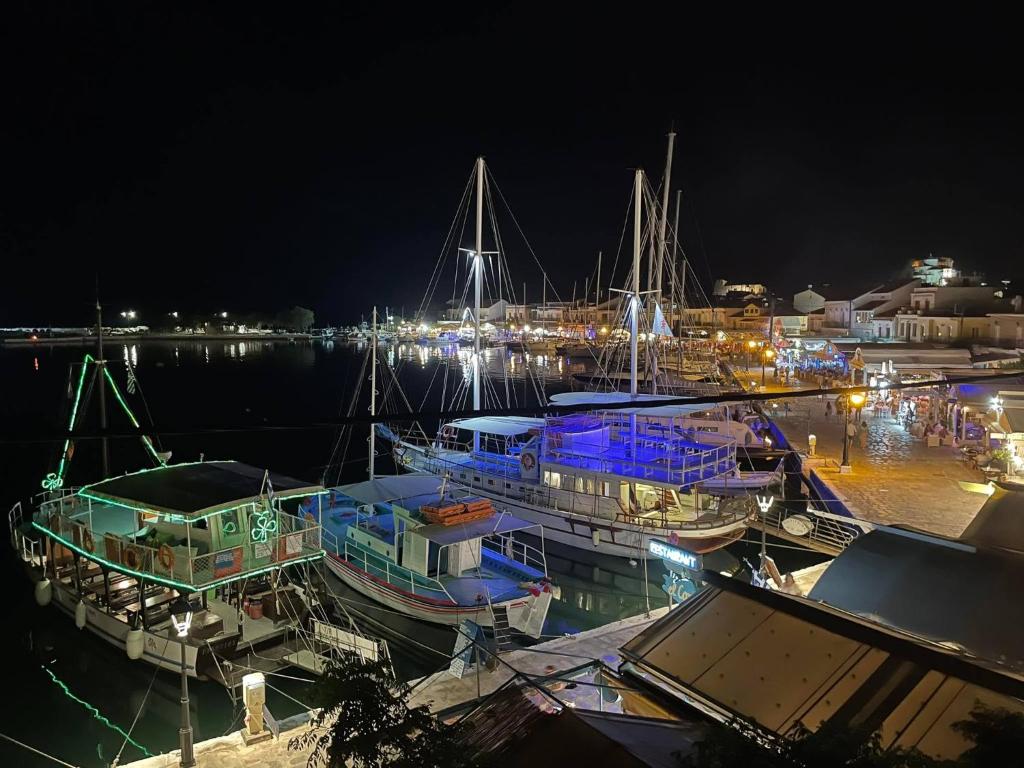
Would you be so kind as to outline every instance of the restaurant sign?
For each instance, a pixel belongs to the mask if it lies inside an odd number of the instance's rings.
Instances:
[[[678,566],[689,570],[698,571],[703,570],[703,559],[701,555],[693,553],[665,541],[653,539],[649,541],[649,553],[661,559],[671,566]]]

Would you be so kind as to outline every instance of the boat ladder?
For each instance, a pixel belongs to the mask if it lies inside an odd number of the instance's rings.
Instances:
[[[508,617],[507,608],[504,604],[496,604],[491,603],[490,607],[492,619],[492,627],[495,643],[499,652],[507,649],[512,646],[511,637],[512,632]]]

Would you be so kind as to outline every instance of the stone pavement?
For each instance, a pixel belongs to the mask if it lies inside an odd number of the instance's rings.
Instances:
[[[513,676],[507,664],[530,676],[545,676],[604,658],[610,664],[618,664],[617,650],[647,626],[668,611],[667,607],[651,611],[650,617],[638,616],[613,623],[569,637],[558,638],[533,647],[502,654],[501,658],[505,663],[492,672],[483,669],[479,678],[481,695],[488,695]],[[196,744],[197,768],[304,768],[309,753],[288,751],[287,745],[290,738],[300,734],[307,726],[308,715],[302,715],[281,722],[281,738],[246,746],[238,733]],[[427,704],[436,712],[474,699],[477,695],[477,676],[471,669],[464,678],[458,679],[443,671],[412,684],[416,687],[410,703],[414,706]],[[177,751],[127,764],[124,768],[173,768],[179,764]]]
[[[814,469],[857,518],[882,524],[904,524],[945,536],[958,537],[972,520],[986,499],[985,495],[964,490],[959,482],[984,483],[983,475],[959,461],[957,449],[947,446],[927,447],[925,441],[914,438],[887,414],[877,418],[866,409],[860,419],[868,423],[867,448],[861,448],[858,436],[853,439],[850,451],[851,474],[840,474],[838,467],[842,456],[842,437],[845,424],[843,415],[833,412],[830,420],[825,419],[825,402],[815,397],[789,400],[790,412],[785,414],[782,401],[772,410],[774,419],[793,447],[805,453],[810,433],[817,437],[817,454],[828,460]]]

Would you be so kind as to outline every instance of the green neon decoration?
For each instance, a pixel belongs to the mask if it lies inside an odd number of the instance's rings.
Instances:
[[[84,385],[86,371],[90,363],[97,364],[95,358],[87,352],[83,357],[82,367],[75,394],[73,406],[68,425],[68,431],[73,432],[76,421]],[[106,379],[119,403],[134,427],[141,430],[140,424],[121,394],[120,390],[105,364],[102,369]],[[54,487],[48,487],[49,475],[43,482],[43,488],[50,491],[62,487],[67,465],[69,449],[72,441],[69,436],[65,441],[57,472],[55,474],[60,484]],[[167,465],[159,456],[148,436],[142,434],[141,439],[146,448],[154,460],[162,467]]]
[[[196,585],[177,581],[156,575],[150,572],[137,571],[99,556],[94,552],[90,552],[58,535],[48,528],[33,520],[32,526],[44,534],[89,560],[105,565],[118,572],[138,577],[183,591],[197,592],[213,588],[261,574],[281,569],[287,566],[318,560],[326,555],[323,549],[309,555],[298,556],[254,570],[244,571],[226,578]]]
[[[57,490],[63,486],[63,479],[53,472],[47,474],[41,484],[44,489],[48,491],[53,491]]]
[[[265,543],[269,537],[275,535],[278,530],[278,522],[274,514],[274,510],[268,506],[254,512],[250,521],[250,525],[251,537],[254,542],[261,543]]]
[[[72,693],[67,685],[48,668],[43,666],[43,670],[68,698],[85,707],[94,718],[124,737],[126,741],[138,749],[147,757],[153,757],[152,753],[142,745],[131,738],[130,734],[104,716],[96,707]]]
[[[232,534],[237,533],[237,527],[234,521],[228,521],[223,523],[221,527],[222,532],[226,534]]]

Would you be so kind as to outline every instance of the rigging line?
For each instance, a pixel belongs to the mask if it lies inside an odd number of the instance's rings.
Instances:
[[[523,240],[535,263],[542,273],[542,278],[551,289],[555,296],[555,300],[561,302],[561,298],[551,281],[547,279],[547,274],[545,269],[525,234],[503,193],[492,171],[488,170],[488,174],[498,194],[498,197],[508,212],[512,221]]]
[[[128,743],[129,736],[133,732],[145,706],[154,684],[157,675],[160,670],[160,666],[156,666],[141,704],[138,709],[126,736],[117,754],[112,762],[114,766],[118,765],[119,761],[124,750]],[[170,641],[170,635],[168,634],[163,648],[160,653],[161,657],[165,655],[167,647]]]
[[[5,734],[0,731],[0,737],[12,743],[36,754],[68,768],[80,768],[74,765],[54,756],[33,747]]]
[[[423,298],[417,312],[418,317],[422,317],[436,287],[435,283],[439,282],[444,263],[447,261],[447,253],[457,224],[459,219],[459,215],[466,206],[466,201],[472,186],[473,176],[475,172],[475,164],[470,176],[465,186],[457,208],[444,241],[433,271]]]
[[[54,673],[47,666],[40,666],[43,670],[58,686],[68,698],[85,707],[95,719],[104,724],[108,727],[124,736],[126,740],[138,749],[147,757],[152,757],[153,753],[131,738],[130,735],[103,715],[98,709],[88,702],[72,693],[66,684]]]
[[[308,711],[313,711],[315,708],[297,699],[278,688],[268,682],[264,682],[267,687],[295,703],[301,706]]]

